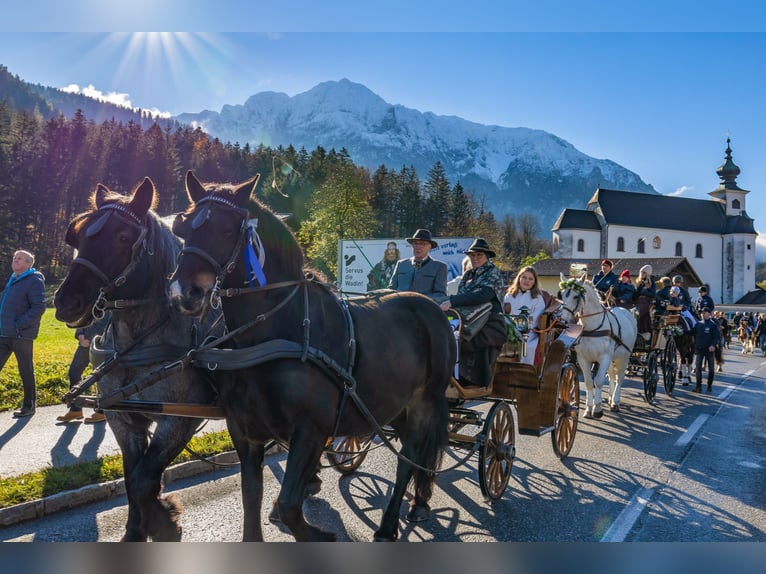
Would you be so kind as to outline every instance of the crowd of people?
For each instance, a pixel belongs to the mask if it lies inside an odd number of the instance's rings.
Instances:
[[[412,245],[414,256],[397,261],[388,287],[392,289],[417,291],[435,299],[445,311],[453,307],[474,307],[487,303],[492,304],[492,318],[475,338],[460,345],[460,361],[474,365],[471,378],[465,383],[486,386],[491,380],[492,363],[498,355],[507,335],[499,311],[507,316],[525,313],[532,328],[527,335],[526,354],[520,358],[520,362],[532,365],[540,363],[538,348],[539,336],[535,329],[541,316],[550,304],[551,296],[542,290],[536,270],[531,265],[521,268],[509,286],[505,285],[499,270],[492,261],[496,254],[483,238],[477,238],[466,252],[462,276],[454,279],[450,289],[446,284],[446,265],[429,257],[428,253],[435,245],[428,230],[420,229],[406,241]],[[606,306],[618,306],[636,310],[639,337],[647,344],[651,341],[654,318],[670,312],[680,314],[682,329],[695,334],[696,382],[693,392],[702,391],[702,373],[707,370],[707,387],[711,391],[715,372],[723,369],[722,349],[730,339],[732,326],[723,313],[715,311],[715,304],[706,285],[699,287],[697,298],[693,301],[681,275],[670,277],[655,277],[651,265],[643,265],[634,279],[628,269],[616,274],[612,260],[604,259],[592,281]],[[757,320],[749,316],[761,350],[766,354],[766,315]]]

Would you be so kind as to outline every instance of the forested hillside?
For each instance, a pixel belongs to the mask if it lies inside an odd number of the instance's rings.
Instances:
[[[291,214],[288,222],[297,233],[313,266],[334,275],[337,239],[407,236],[419,227],[428,227],[436,235],[484,235],[503,253],[502,263],[514,267],[522,257],[533,255],[546,248],[547,242],[538,238],[540,230],[533,216],[509,217],[497,223],[491,213],[483,209],[482,202],[458,182],[448,182],[440,163],[433,166],[422,183],[414,168],[381,166],[373,173],[355,165],[345,150],[277,148],[245,148],[211,139],[199,129],[153,123],[146,130],[133,121],[123,122],[112,119],[98,123],[78,109],[71,119],[62,114],[46,119],[39,112],[18,108],[18,99],[0,99],[0,280],[6,280],[10,272],[9,264],[13,251],[22,247],[36,253],[39,267],[51,283],[61,279],[71,261],[72,249],[63,243],[68,222],[87,207],[90,195],[99,182],[117,191],[128,192],[146,176],[153,180],[161,194],[156,210],[163,216],[186,208],[183,175],[190,168],[204,181],[244,181],[256,173],[261,173],[260,199],[277,211]]]

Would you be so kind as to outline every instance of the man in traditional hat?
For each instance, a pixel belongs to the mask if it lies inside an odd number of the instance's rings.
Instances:
[[[593,278],[593,283],[602,296],[602,299],[610,288],[618,283],[618,277],[612,272],[613,262],[608,259],[603,259],[600,265],[601,269]]]
[[[431,258],[429,252],[438,246],[437,242],[432,239],[430,231],[426,229],[418,229],[412,237],[405,239],[413,248],[413,257],[399,260],[396,265],[388,287],[400,291],[412,291],[420,293],[439,301],[447,297],[447,279],[448,269],[446,263]]]
[[[507,336],[504,322],[501,314],[505,285],[501,272],[490,260],[496,255],[484,238],[477,238],[465,253],[471,258],[471,267],[463,275],[457,292],[439,305],[444,312],[453,307],[474,307],[490,302],[492,306],[490,317],[480,331],[469,341],[460,343],[461,382],[485,387],[490,385],[492,378],[492,366]],[[462,379],[464,365],[466,370],[467,381]]]

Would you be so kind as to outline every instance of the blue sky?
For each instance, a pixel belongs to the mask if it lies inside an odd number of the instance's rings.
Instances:
[[[388,102],[439,114],[454,115],[485,124],[542,129],[555,134],[591,156],[611,159],[634,171],[661,193],[703,198],[719,183],[714,169],[722,163],[727,136],[731,137],[735,163],[741,167],[740,186],[750,190],[748,209],[758,228],[766,230],[766,73],[766,9],[761,2],[668,0],[636,2],[572,0],[440,2],[287,2],[219,0],[215,11],[203,0],[133,1],[126,5],[83,0],[76,7],[32,0],[16,5],[0,27],[0,62],[24,80],[59,87],[92,85],[98,92],[116,94],[136,107],[155,108],[175,114],[241,103],[255,92],[270,90],[295,95],[323,81],[345,78],[364,84]],[[146,28],[158,29],[210,29],[228,32],[157,34],[91,32],[95,30]]]

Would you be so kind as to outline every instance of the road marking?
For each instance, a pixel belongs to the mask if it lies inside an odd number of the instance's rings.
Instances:
[[[750,376],[751,374],[755,372],[755,370],[749,370],[744,373],[744,377],[746,378]],[[765,362],[761,364],[766,364],[766,362]]]
[[[622,511],[601,539],[600,542],[623,542],[637,520],[650,500],[654,493],[654,489],[642,488],[634,495],[628,504]]]
[[[698,417],[681,437],[675,442],[675,446],[683,446],[687,445],[703,425],[709,417],[711,415],[703,414]]]
[[[727,387],[716,397],[721,400],[725,400],[734,391],[734,387]]]

